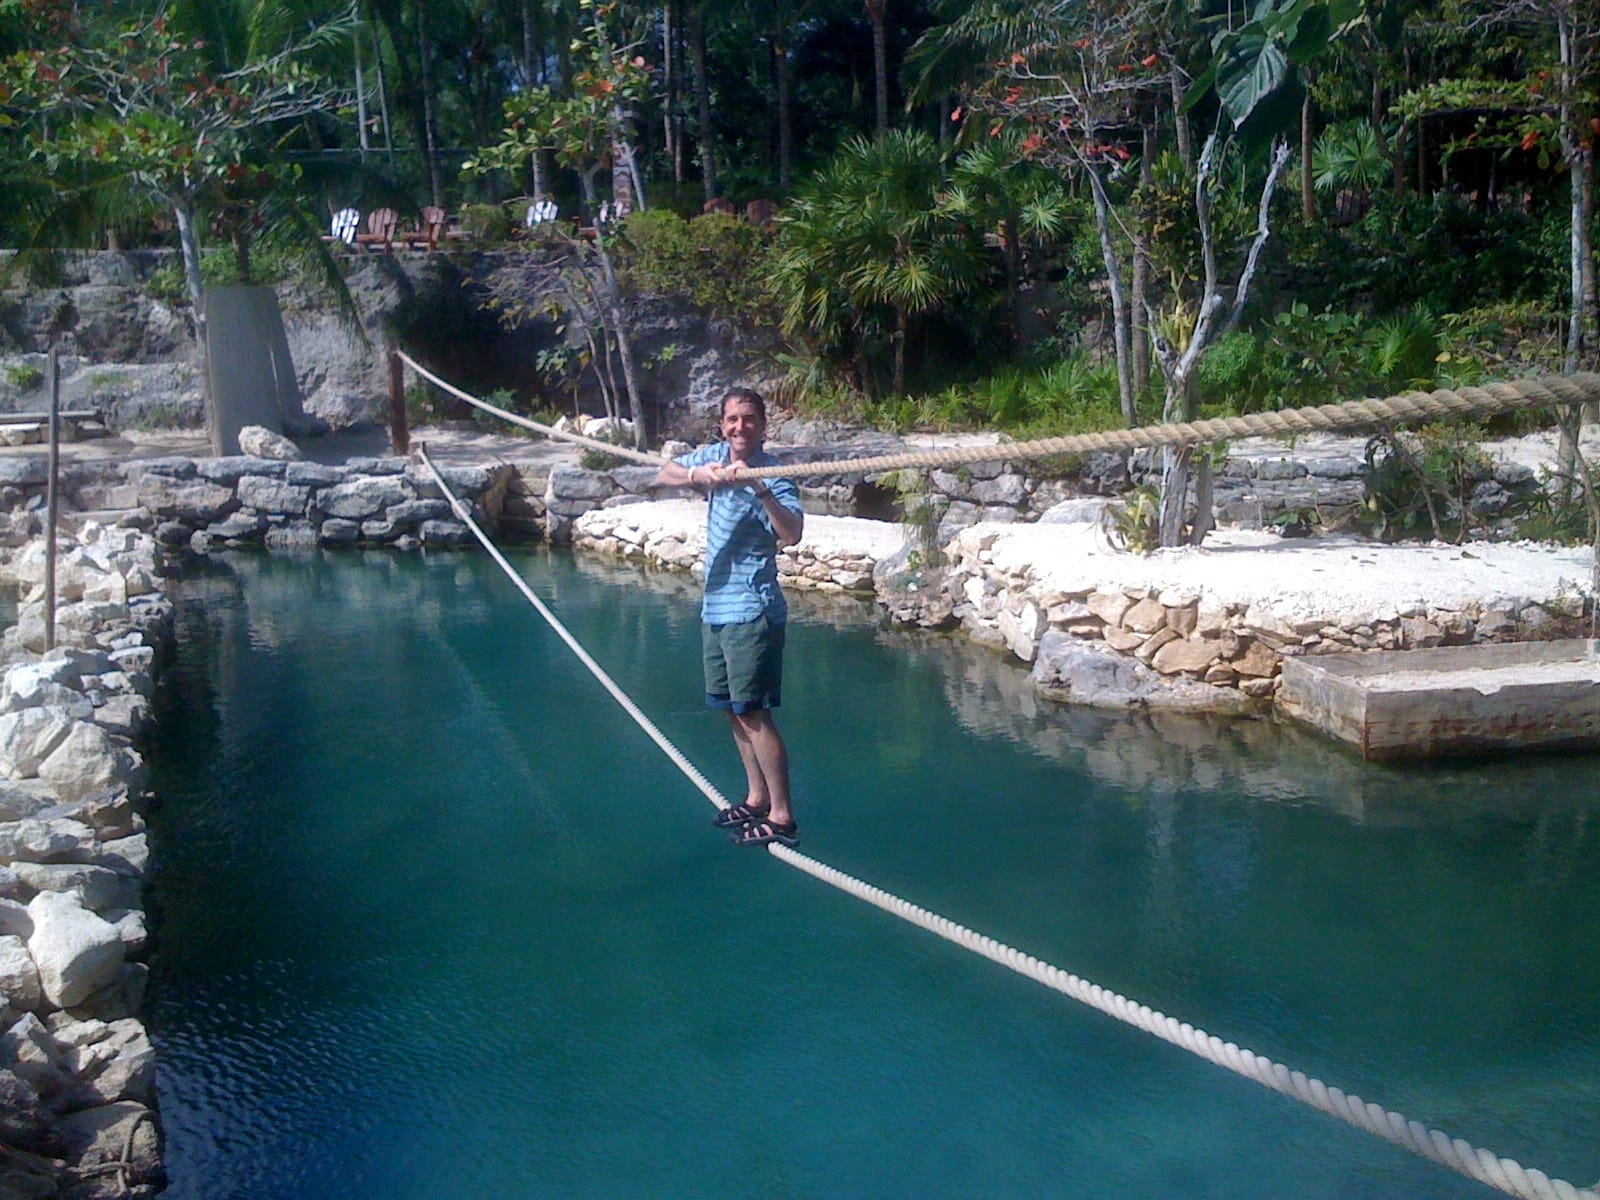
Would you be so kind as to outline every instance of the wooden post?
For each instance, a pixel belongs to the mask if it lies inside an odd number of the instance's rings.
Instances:
[[[60,420],[60,376],[58,348],[52,343],[48,359],[50,401],[49,405],[47,497],[45,530],[46,544],[46,563],[44,611],[45,646],[46,651],[55,648],[56,578]]]
[[[388,352],[390,404],[390,430],[392,447],[395,453],[402,456],[409,454],[409,436],[404,389],[404,368],[397,351],[392,346]]]

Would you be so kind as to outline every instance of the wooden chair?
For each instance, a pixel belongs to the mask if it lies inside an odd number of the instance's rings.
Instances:
[[[334,244],[354,245],[360,223],[360,211],[354,208],[344,208],[333,215],[330,225],[330,232],[323,240]]]
[[[400,235],[399,239],[404,246],[420,246],[429,251],[435,251],[446,222],[446,215],[443,209],[435,206],[426,206],[420,210],[418,227]]]
[[[367,232],[356,235],[356,245],[382,253],[391,250],[398,222],[398,215],[393,208],[380,208],[370,213],[367,222]]]

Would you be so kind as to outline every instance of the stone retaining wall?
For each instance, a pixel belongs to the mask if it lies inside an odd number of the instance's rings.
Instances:
[[[993,529],[969,529],[951,541],[942,570],[924,573],[920,592],[907,593],[908,574],[903,564],[885,564],[878,572],[880,602],[899,620],[934,627],[960,625],[974,640],[1004,649],[1032,666],[1035,685],[1042,694],[1059,701],[1123,707],[1159,706],[1236,712],[1277,695],[1284,657],[1374,649],[1394,650],[1555,637],[1585,618],[1586,602],[1582,594],[1452,608],[1416,602],[1349,626],[1331,622],[1325,614],[1292,622],[1254,605],[1226,603],[1192,590],[1142,586],[1064,590],[1039,585],[1028,569],[1000,569],[989,552],[998,535]]]
[[[0,687],[0,1030],[0,1135],[11,1153],[0,1159],[0,1196],[149,1197],[163,1184],[153,1048],[139,1016],[148,974],[142,892],[149,857],[143,817],[145,769],[135,743],[148,726],[155,667],[172,634],[172,607],[163,594],[158,545],[148,533],[92,524],[58,544],[56,647],[45,653],[43,607],[44,541],[9,537],[0,582],[20,592],[19,621],[4,636],[5,675]],[[25,512],[8,520],[9,531],[30,523]]]
[[[243,456],[197,459],[177,457],[120,463],[92,462],[65,464],[61,481],[69,517],[100,512],[143,512],[132,520],[147,527],[162,546],[190,545],[201,552],[212,546],[264,545],[272,547],[383,543],[402,549],[460,544],[471,537],[423,466],[400,457],[357,459],[340,466]],[[474,519],[496,528],[514,472],[510,466],[439,468],[457,495],[472,505]],[[42,505],[46,466],[41,458],[0,459],[0,505],[37,509]]]

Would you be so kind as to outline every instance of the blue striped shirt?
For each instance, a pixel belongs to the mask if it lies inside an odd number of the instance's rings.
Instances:
[[[710,494],[705,553],[705,590],[701,618],[707,624],[742,624],[764,616],[775,625],[786,622],[787,605],[777,579],[777,536],[761,500],[754,495],[757,484],[716,488]],[[728,463],[730,447],[724,441],[697,450],[674,460],[691,471],[695,466]],[[789,479],[773,478],[762,481],[770,488],[777,502],[797,514],[803,513],[797,489]],[[748,466],[778,466],[777,458],[763,451],[751,457]]]

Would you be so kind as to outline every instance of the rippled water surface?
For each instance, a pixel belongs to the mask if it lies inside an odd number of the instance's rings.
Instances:
[[[195,569],[182,585],[182,651],[166,675],[156,779],[153,1027],[174,1200],[513,1197],[1475,1197],[1492,1193],[1126,1028],[725,840],[708,825],[711,810],[480,555],[237,558]],[[1130,996],[1449,1132],[1580,1184],[1600,1176],[1600,909],[1594,757],[1382,770],[1276,726],[1035,711],[1023,672],[963,642],[877,631],[870,607],[795,599],[783,712],[809,853]],[[696,593],[688,583],[533,554],[518,563],[591,651],[724,792],[742,781],[722,721],[699,707]]]

